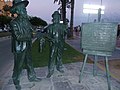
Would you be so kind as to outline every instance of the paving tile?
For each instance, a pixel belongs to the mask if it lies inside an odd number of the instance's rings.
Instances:
[[[78,85],[74,85],[72,86],[73,90],[91,90],[85,85],[82,84]]]
[[[72,89],[69,84],[68,82],[55,82],[54,85],[54,90],[72,90]]]
[[[37,68],[35,69],[37,76],[42,77],[46,77],[47,73],[47,67],[43,67],[45,68]]]
[[[45,78],[43,79],[41,80],[43,81],[35,83],[35,85],[32,89],[31,87],[31,90],[51,90],[52,86],[53,86],[52,83],[51,79],[49,78]],[[53,89],[52,88],[52,90],[53,90]]]

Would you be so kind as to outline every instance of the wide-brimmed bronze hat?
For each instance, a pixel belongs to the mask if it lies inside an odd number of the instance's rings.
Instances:
[[[23,0],[15,0],[13,1],[13,5],[10,9],[10,12],[13,13],[14,13],[14,9],[19,6],[22,5],[24,5],[26,7],[29,3],[29,1],[27,0],[21,1]]]

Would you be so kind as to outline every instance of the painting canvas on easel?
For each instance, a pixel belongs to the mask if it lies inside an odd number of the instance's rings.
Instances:
[[[81,46],[83,50],[83,53],[88,54],[98,55],[105,56],[111,56],[111,55],[115,48],[116,43],[117,27],[117,23],[83,23],[82,26],[82,31]]]

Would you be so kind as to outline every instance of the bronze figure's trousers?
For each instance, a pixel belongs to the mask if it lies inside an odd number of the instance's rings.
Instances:
[[[24,64],[25,66],[25,67],[27,70],[28,79],[31,80],[33,80],[36,76],[32,63],[31,51],[29,47],[28,47],[23,51],[19,52],[15,52],[14,55],[14,63],[13,76],[12,74],[13,81],[15,85],[19,85],[20,83],[20,75],[22,71],[23,67]]]
[[[55,62],[56,64],[56,69],[59,70],[63,68],[62,65],[62,58],[63,48],[61,48],[58,46],[52,45],[54,46],[49,47],[51,48],[50,53],[50,59],[48,65],[48,70],[49,72],[53,72],[54,70]]]

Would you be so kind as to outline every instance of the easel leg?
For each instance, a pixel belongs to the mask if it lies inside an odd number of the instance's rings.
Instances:
[[[80,83],[82,79],[82,75],[84,70],[85,65],[87,60],[88,54],[86,54],[85,57],[84,61],[82,65],[81,71],[80,72],[79,83]]]
[[[95,57],[93,67],[93,76],[96,76],[97,74],[97,64],[98,56],[95,55]]]
[[[105,59],[105,63],[106,73],[108,85],[108,90],[111,90],[111,86],[110,79],[109,67],[108,62],[108,57],[106,55]]]

